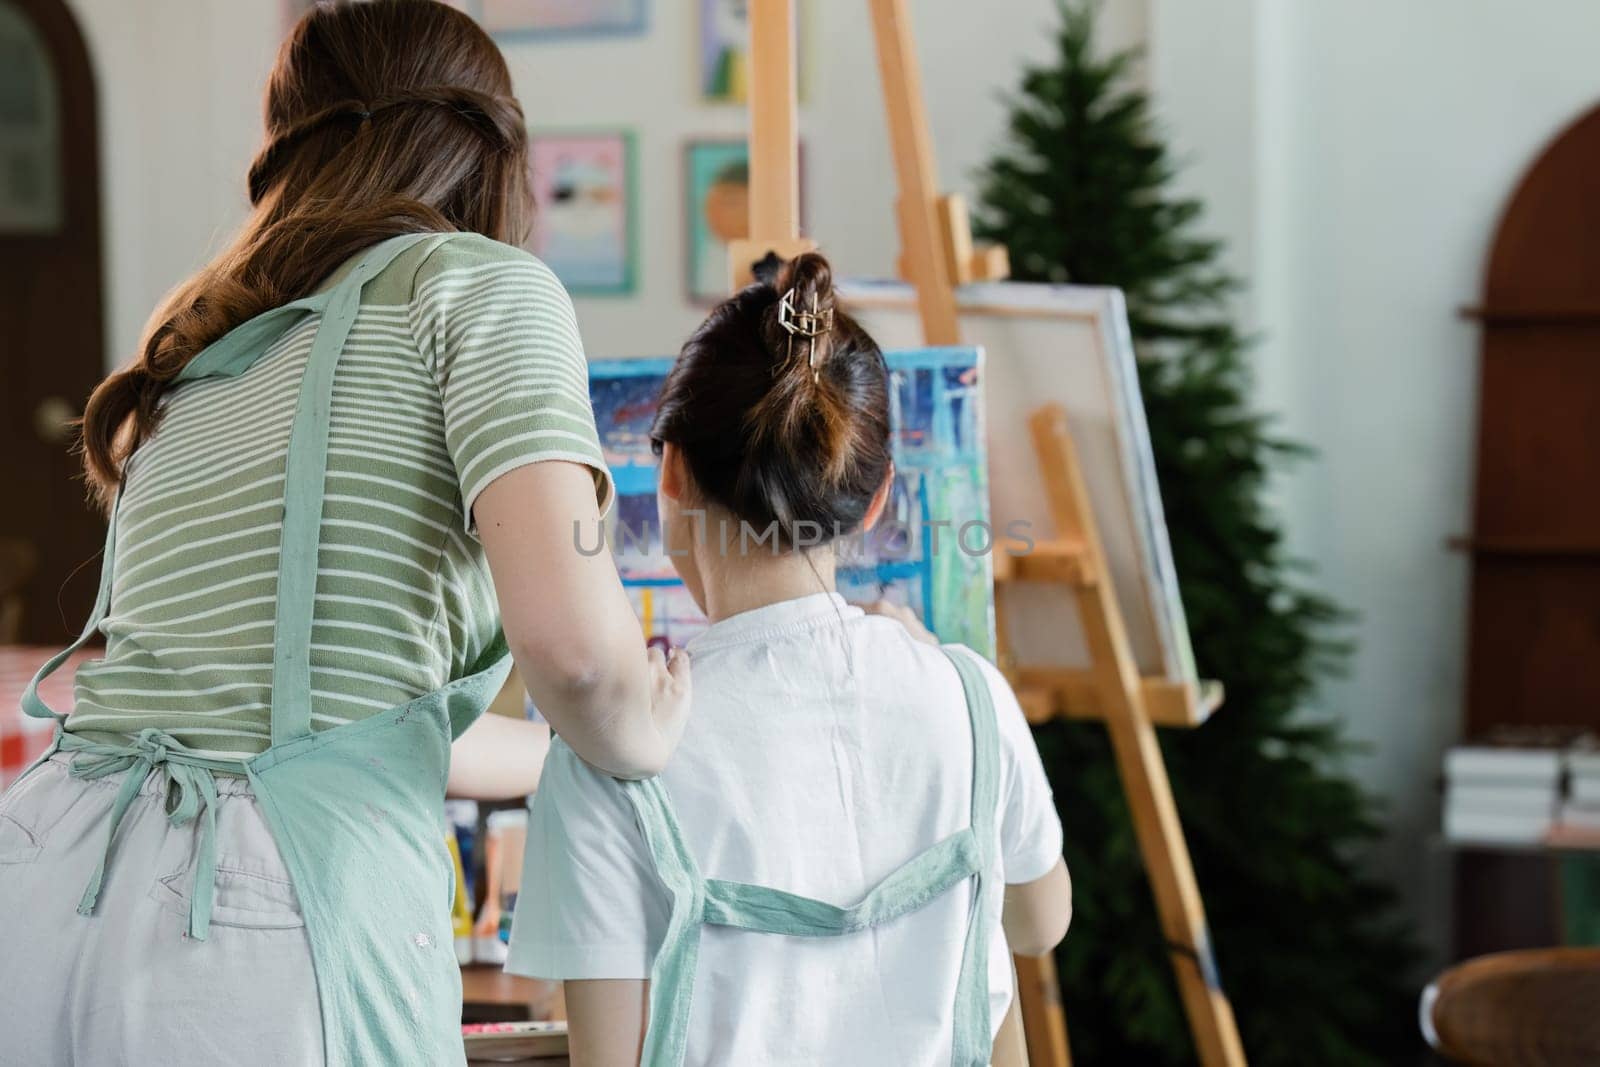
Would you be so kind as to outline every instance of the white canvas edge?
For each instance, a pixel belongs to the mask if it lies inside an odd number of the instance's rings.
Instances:
[[[967,285],[957,290],[958,312],[965,314],[1033,312],[1046,316],[1092,320],[1105,362],[1123,405],[1115,424],[1123,484],[1135,488],[1145,507],[1130,519],[1137,536],[1142,590],[1156,624],[1164,676],[1170,680],[1198,684],[1198,676],[1168,537],[1124,298],[1120,290],[1104,287],[1051,285],[1038,283],[992,282]],[[901,281],[857,281],[841,281],[837,288],[844,305],[910,308],[916,303],[913,287]]]

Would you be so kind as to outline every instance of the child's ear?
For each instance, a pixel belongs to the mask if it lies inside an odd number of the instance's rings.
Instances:
[[[864,532],[872,530],[880,520],[887,506],[890,494],[892,490],[895,476],[895,471],[892,461],[884,480],[875,493],[869,505],[861,527]]]
[[[687,484],[687,474],[682,453],[675,445],[669,442],[663,442],[659,468],[659,490],[662,496],[675,502],[682,502]]]

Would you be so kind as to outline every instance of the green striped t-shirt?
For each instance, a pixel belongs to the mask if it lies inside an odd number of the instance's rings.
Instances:
[[[314,729],[326,729],[381,712],[464,675],[498,630],[498,612],[483,550],[470,521],[475,497],[496,477],[524,464],[559,458],[591,467],[604,505],[610,492],[587,391],[587,369],[570,299],[547,267],[525,252],[474,234],[413,247],[369,283],[335,375],[311,652]],[[162,423],[130,460],[120,511],[105,658],[80,667],[68,730],[102,739],[154,727],[215,758],[245,758],[268,747],[272,648],[286,451],[298,390],[318,322],[309,315],[239,377],[188,382],[168,393]]]

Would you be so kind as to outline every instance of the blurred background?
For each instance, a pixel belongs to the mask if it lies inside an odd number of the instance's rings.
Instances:
[[[1204,729],[1163,737],[1222,969],[1252,1060],[1263,1063],[1397,1063],[1421,1056],[1415,999],[1426,980],[1454,960],[1501,949],[1600,942],[1600,893],[1591,863],[1600,771],[1585,761],[1583,727],[1600,725],[1600,544],[1593,423],[1600,412],[1600,212],[1593,195],[1600,158],[1600,7],[1591,0],[1103,0],[1101,4],[911,2],[942,189],[966,194],[979,233],[1008,244],[1016,277],[1119,286],[1127,293],[1175,553],[1201,673],[1225,681],[1230,699]],[[259,144],[263,81],[297,6],[287,0],[0,0],[0,341],[7,450],[0,538],[0,639],[30,647],[64,643],[92,600],[99,531],[70,458],[71,422],[98,376],[133,353],[148,313],[244,218],[244,173]],[[462,0],[500,39],[529,119],[544,227],[534,244],[572,287],[591,356],[669,355],[703,314],[743,211],[741,3],[683,0],[541,5]],[[1191,1063],[1186,1027],[1099,726],[1054,724],[1039,729],[1067,827],[1079,912],[1060,955],[1073,1048],[1082,1062]],[[865,5],[849,0],[800,2],[803,227],[849,277],[893,277],[899,250],[881,87]],[[34,742],[0,712],[0,774],[14,774]]]

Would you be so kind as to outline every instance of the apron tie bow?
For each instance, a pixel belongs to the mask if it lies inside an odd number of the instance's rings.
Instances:
[[[92,780],[126,772],[109,816],[106,843],[76,911],[87,917],[94,910],[121,821],[144,781],[159,767],[166,778],[170,808],[166,817],[174,828],[199,819],[200,830],[194,881],[190,896],[188,935],[202,941],[208,935],[215,886],[217,790],[212,770],[220,763],[191,755],[181,743],[163,731],[148,727],[123,746],[65,739],[73,735],[63,735],[63,747],[81,752],[68,769],[74,778]]]

